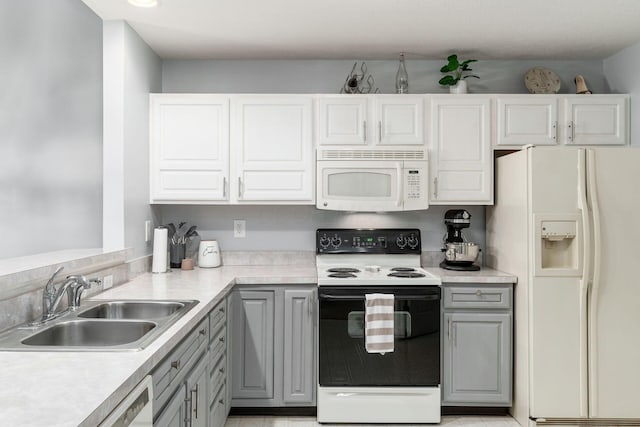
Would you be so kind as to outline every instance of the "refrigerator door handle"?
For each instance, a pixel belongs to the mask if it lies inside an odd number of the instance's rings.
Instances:
[[[589,291],[589,314],[588,336],[589,358],[589,417],[598,417],[598,411],[597,404],[598,400],[597,350],[597,332],[596,328],[598,323],[597,316],[598,310],[601,261],[601,227],[596,180],[595,150],[588,149],[586,153],[587,177],[587,197],[592,215],[593,230],[592,245],[593,254],[591,283]]]
[[[588,416],[588,401],[589,365],[588,354],[589,350],[588,343],[588,294],[591,281],[590,272],[591,254],[590,214],[587,193],[587,170],[586,149],[579,149],[578,154],[578,207],[581,213],[582,225],[582,249],[583,253],[582,266],[582,277],[580,281],[579,308],[580,317],[579,322],[580,326],[579,330],[580,356],[579,364],[580,368],[580,416],[584,417]]]

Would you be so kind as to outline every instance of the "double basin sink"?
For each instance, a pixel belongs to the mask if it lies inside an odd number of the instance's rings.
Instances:
[[[31,351],[115,351],[140,350],[149,344],[198,303],[198,300],[173,300],[169,301],[149,300],[105,300],[90,302],[76,311],[67,313],[56,319],[40,326],[24,326],[15,328],[0,335],[0,350]]]

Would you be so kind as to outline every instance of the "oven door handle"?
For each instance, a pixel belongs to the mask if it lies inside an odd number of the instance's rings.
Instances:
[[[399,300],[422,300],[435,301],[440,299],[440,296],[436,294],[420,295],[406,295],[402,294],[400,295],[394,295],[394,299]],[[352,300],[350,301],[359,300],[365,300],[364,296],[355,296],[337,295],[319,294],[319,300]]]

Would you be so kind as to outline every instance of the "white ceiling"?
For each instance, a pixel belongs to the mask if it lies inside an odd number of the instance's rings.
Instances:
[[[160,6],[151,9],[135,8],[125,0],[82,0],[104,20],[125,20],[161,58],[261,59],[397,59],[399,52],[407,52],[407,59],[442,59],[452,52],[479,59],[603,59],[640,40],[640,0],[315,0],[159,0]]]

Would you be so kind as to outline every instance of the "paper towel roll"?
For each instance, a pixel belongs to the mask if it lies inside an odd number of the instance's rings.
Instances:
[[[152,264],[152,273],[163,273],[167,272],[168,256],[168,229],[165,227],[158,227],[154,229],[153,253]]]

